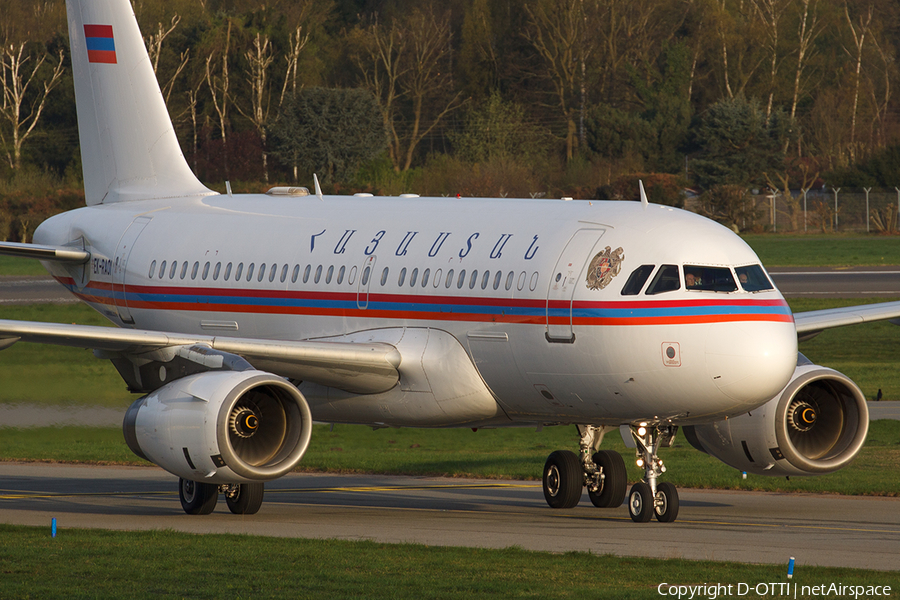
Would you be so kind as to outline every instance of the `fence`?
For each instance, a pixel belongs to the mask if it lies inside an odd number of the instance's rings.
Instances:
[[[737,224],[742,231],[761,230],[776,232],[900,232],[900,187],[892,189],[886,188],[869,188],[857,189],[825,188],[806,191],[794,190],[788,195],[783,191],[761,191],[746,201],[749,205],[742,213],[742,222]]]

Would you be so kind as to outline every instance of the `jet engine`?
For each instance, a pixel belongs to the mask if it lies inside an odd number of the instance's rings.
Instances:
[[[864,395],[855,383],[840,372],[813,364],[801,354],[791,380],[780,394],[755,410],[731,419],[683,428],[687,440],[696,448],[742,471],[771,476],[816,475],[830,473],[846,466],[856,455],[863,445],[868,429],[868,411]]]
[[[284,379],[272,374],[254,370],[199,373],[176,380],[135,401],[127,411],[123,426],[126,442],[135,454],[184,479],[214,484],[229,483],[253,483],[275,479],[285,474],[297,465],[308,447],[312,429],[312,419],[306,400],[297,389]]]

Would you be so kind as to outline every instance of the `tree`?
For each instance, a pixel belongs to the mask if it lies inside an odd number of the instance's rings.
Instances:
[[[873,16],[874,6],[870,3],[866,14],[858,14],[858,23],[854,23],[848,4],[844,1],[844,12],[848,26],[853,38],[853,49],[845,48],[845,52],[854,59],[855,65],[854,91],[849,146],[851,163],[857,157],[856,141],[856,129],[860,90],[862,62],[866,37],[869,33]]]
[[[47,54],[42,54],[36,58],[30,51],[26,54],[26,42],[5,45],[0,54],[0,82],[3,94],[0,115],[10,124],[12,152],[7,151],[7,158],[11,168],[18,170],[21,166],[22,147],[27,138],[33,133],[44,110],[50,92],[57,86],[64,71],[62,49],[59,53],[58,61],[52,68],[52,72],[43,78],[41,90],[30,93],[29,89],[39,76],[39,72],[47,59]],[[0,140],[6,145],[5,137],[0,130]],[[26,64],[33,60],[33,67],[29,70]]]
[[[550,133],[528,122],[522,106],[512,102],[505,102],[498,92],[494,92],[488,99],[479,106],[469,110],[465,116],[462,131],[451,136],[458,158],[474,163],[479,163],[501,158],[514,158],[531,163],[536,162],[546,155]]]
[[[166,30],[160,21],[157,25],[157,33],[149,35],[145,40],[150,60],[153,67],[154,74],[159,75],[159,60],[162,53],[162,46],[164,41],[175,29],[181,21],[181,17],[177,14],[172,17],[170,25]],[[178,77],[187,65],[189,58],[189,49],[185,49],[180,56],[180,62],[176,68],[174,73],[167,83],[161,86],[164,98],[168,106],[172,90]]]
[[[227,113],[230,81],[228,64],[231,42],[232,21],[228,18],[224,45],[222,51],[222,65],[220,74],[214,74],[212,64],[215,58],[215,50],[206,57],[206,81],[209,87],[214,108],[219,118],[220,133],[223,144],[226,178],[230,173],[228,156],[227,135]]]
[[[722,101],[710,107],[702,116],[694,134],[694,142],[699,151],[692,165],[696,182],[703,188],[724,184],[748,185],[765,183],[766,172],[771,175],[784,170],[784,153],[785,141],[790,139],[790,120],[781,109],[775,109],[767,119],[757,100],[748,101],[741,97]]]
[[[390,138],[389,155],[396,172],[407,171],[411,166],[416,149],[423,139],[432,132],[446,115],[460,106],[460,93],[446,93],[451,86],[450,50],[451,32],[447,15],[439,16],[432,12],[416,8],[400,20],[394,19],[389,27],[375,22],[361,32],[363,50],[355,57],[365,86],[371,90],[379,103]]]
[[[307,88],[286,99],[278,118],[271,127],[272,154],[286,165],[297,164],[306,171],[318,173],[324,183],[352,177],[361,164],[383,152],[387,145],[387,136],[378,104],[372,93],[363,89],[341,89]]]
[[[700,213],[705,216],[731,228],[736,231],[752,228],[760,217],[760,212],[756,207],[745,186],[732,184],[720,184],[713,186],[702,194],[699,199]]]
[[[250,86],[251,110],[246,112],[236,103],[239,112],[251,121],[259,134],[262,145],[262,161],[264,182],[269,183],[269,175],[266,148],[267,135],[266,128],[269,111],[268,69],[274,60],[272,53],[268,36],[257,32],[253,42],[253,47],[244,54],[249,67],[247,81]]]
[[[545,73],[552,83],[558,106],[567,125],[566,142],[566,156],[570,161],[574,156],[577,145],[575,115],[576,95],[582,81],[582,64],[591,50],[585,47],[585,20],[582,3],[578,0],[543,0],[531,6],[525,5],[529,23],[524,35],[542,58],[546,69]]]

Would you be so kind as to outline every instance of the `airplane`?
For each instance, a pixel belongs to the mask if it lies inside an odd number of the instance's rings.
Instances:
[[[314,189],[275,187],[264,194],[219,194],[201,184],[184,159],[128,0],[66,0],[87,206],[51,217],[36,229],[32,244],[1,243],[0,253],[39,259],[54,278],[119,328],[0,320],[0,350],[21,341],[87,348],[114,365],[131,391],[143,393],[126,411],[122,431],[131,450],[179,478],[179,500],[187,514],[210,514],[223,494],[231,513],[254,514],[262,507],[264,484],[296,468],[308,446],[314,421],[388,427],[481,428],[577,425],[578,451],[552,451],[542,471],[542,490],[549,507],[575,507],[586,488],[591,502],[602,509],[626,505],[634,522],[674,522],[680,509],[676,487],[660,479],[665,469],[659,450],[671,445],[679,429],[693,446],[742,471],[774,476],[826,474],[846,466],[863,446],[869,422],[865,398],[850,378],[798,355],[798,339],[850,323],[900,317],[899,302],[793,314],[750,247],[730,230],[706,218],[668,206],[637,202],[472,198],[325,196],[314,177]],[[605,435],[616,430],[634,443],[643,478],[628,490],[624,459],[618,452],[599,449]]]

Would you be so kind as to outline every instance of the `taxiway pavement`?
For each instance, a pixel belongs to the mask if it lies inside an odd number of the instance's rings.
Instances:
[[[677,523],[633,524],[624,506],[614,509],[595,509],[586,498],[573,510],[553,510],[546,506],[539,482],[314,474],[291,474],[267,485],[265,501],[258,515],[232,516],[222,499],[211,516],[190,516],[183,513],[177,496],[177,479],[158,468],[80,466],[31,463],[0,463],[0,522],[48,527],[55,516],[62,537],[66,528],[96,528],[122,530],[169,529],[199,534],[228,533],[284,537],[358,540],[492,548],[518,547],[549,552],[584,551],[601,554],[783,564],[793,555],[799,565],[841,566],[892,571],[900,570],[900,498],[852,497],[780,493],[680,490],[681,510]]]

